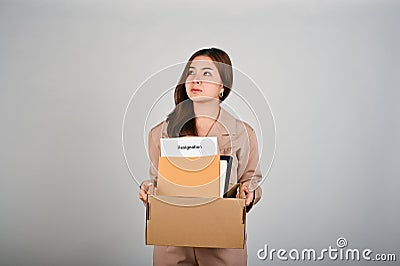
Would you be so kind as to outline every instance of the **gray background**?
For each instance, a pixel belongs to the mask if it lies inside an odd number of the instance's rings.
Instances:
[[[125,165],[121,145],[121,129],[122,119],[129,97],[140,84],[152,74],[169,65],[184,61],[198,48],[212,46],[220,47],[229,53],[235,65],[254,79],[268,98],[275,116],[277,129],[277,148],[276,159],[267,180],[263,183],[264,197],[247,218],[249,265],[300,264],[316,264],[296,262],[259,261],[255,253],[266,244],[273,248],[313,248],[317,250],[336,245],[336,239],[341,236],[346,238],[351,248],[369,248],[378,253],[399,253],[400,242],[399,189],[399,88],[400,6],[398,1],[258,1],[253,3],[230,1],[174,1],[139,3],[131,1],[0,1],[0,148],[0,265],[151,265],[152,247],[144,245],[144,209],[137,196],[138,190]],[[326,259],[322,265],[347,265]],[[146,158],[145,154],[138,154],[137,159]],[[380,265],[397,265],[387,262]]]

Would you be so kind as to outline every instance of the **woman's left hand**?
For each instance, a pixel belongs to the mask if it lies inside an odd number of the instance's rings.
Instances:
[[[247,205],[245,206],[249,206],[253,200],[255,196],[254,193],[254,191],[249,191],[248,187],[247,186],[243,186],[243,190],[245,194],[246,200],[245,204]],[[240,197],[239,193],[237,193],[236,197],[238,198]]]

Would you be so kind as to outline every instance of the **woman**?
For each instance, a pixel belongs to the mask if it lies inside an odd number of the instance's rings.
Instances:
[[[149,186],[156,184],[158,161],[160,154],[160,138],[191,136],[217,136],[220,155],[229,155],[233,157],[230,184],[241,183],[246,196],[247,211],[260,200],[262,192],[258,184],[261,180],[262,176],[258,166],[258,147],[255,132],[248,124],[235,118],[220,106],[220,102],[224,101],[229,94],[233,83],[233,74],[231,60],[225,52],[216,48],[208,48],[197,51],[189,58],[178,84],[175,89],[175,108],[168,116],[166,120],[160,123],[149,131],[149,156],[151,161],[150,178],[142,183],[139,198],[146,204],[146,196]],[[247,265],[247,247],[243,249],[204,248],[154,246],[153,265]]]

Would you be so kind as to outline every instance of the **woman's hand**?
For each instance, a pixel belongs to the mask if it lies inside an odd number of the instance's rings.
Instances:
[[[249,191],[248,187],[247,186],[243,186],[243,190],[245,194],[246,200],[245,204],[247,205],[245,206],[249,206],[253,201],[255,196],[254,191]],[[238,190],[236,197],[236,198],[240,198],[239,189]]]
[[[254,191],[249,191],[248,187],[244,185],[243,190],[245,192],[246,200],[246,206],[249,206],[253,201],[255,196]]]
[[[143,183],[140,188],[139,197],[142,202],[143,202],[144,206],[146,206],[147,202],[147,193],[149,189],[152,185],[152,183]]]

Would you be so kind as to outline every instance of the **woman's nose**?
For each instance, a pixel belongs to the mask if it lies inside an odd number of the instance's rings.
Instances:
[[[196,79],[194,79],[193,82],[193,84],[198,85],[200,85],[201,81],[202,80]]]

